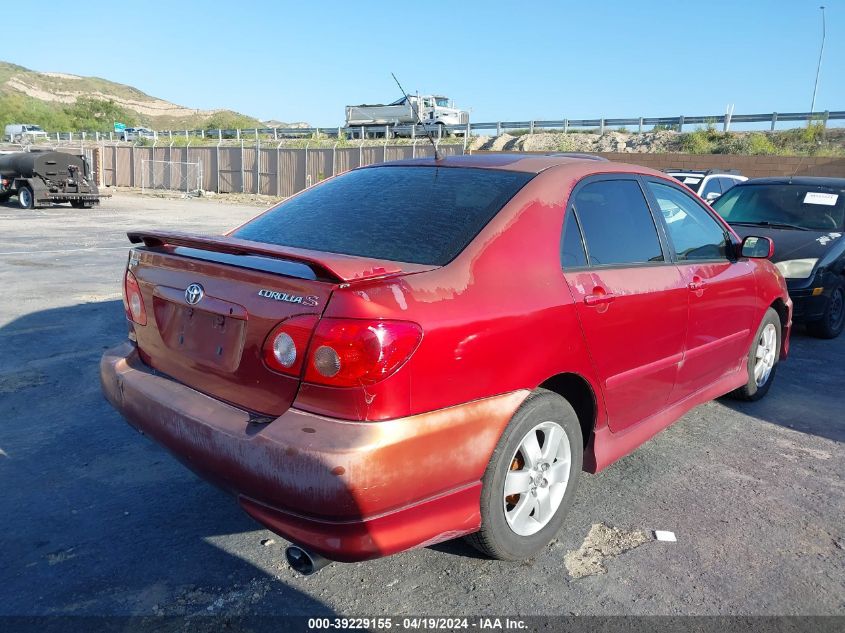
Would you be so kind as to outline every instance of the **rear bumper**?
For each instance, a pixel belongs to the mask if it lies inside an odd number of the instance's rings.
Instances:
[[[139,360],[135,347],[127,343],[107,351],[101,361],[101,384],[106,397],[134,427],[153,438],[199,475],[236,495],[245,511],[271,530],[330,559],[344,561],[365,560],[453,538],[479,529],[480,480],[502,431],[528,392],[519,391],[438,411],[384,422],[348,422],[291,409],[267,425],[251,423],[249,413],[203,394],[151,370]]]

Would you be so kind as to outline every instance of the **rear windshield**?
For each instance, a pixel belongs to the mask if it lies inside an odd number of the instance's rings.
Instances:
[[[701,185],[704,176],[678,173],[675,174],[668,174],[673,178],[681,182],[697,193]]]
[[[240,228],[232,235],[237,238],[286,246],[402,262],[442,266],[458,255],[507,202],[534,174],[486,169],[392,166],[356,170],[339,176],[294,197]]]
[[[842,230],[845,217],[845,190],[817,185],[781,184],[753,184],[733,187],[713,204],[713,208],[727,221],[734,224],[783,225],[812,230]]]

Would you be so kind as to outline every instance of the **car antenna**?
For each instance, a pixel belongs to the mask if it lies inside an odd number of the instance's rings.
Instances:
[[[792,182],[797,173],[803,164],[806,157],[806,155],[802,155],[801,159],[795,169],[792,173],[789,178],[789,184],[792,184]]]
[[[411,96],[406,93],[394,73],[390,73],[402,93],[410,105],[419,124],[422,125],[427,137],[434,148],[434,155],[435,161],[440,160],[440,157],[437,145],[433,138],[429,129],[422,121],[417,108]]]

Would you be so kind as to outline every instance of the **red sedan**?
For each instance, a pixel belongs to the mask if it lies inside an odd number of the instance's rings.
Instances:
[[[792,307],[783,278],[767,259],[773,247],[768,238],[739,238],[708,206],[672,178],[647,168],[578,157],[501,155],[407,161],[357,169],[305,190],[222,237],[143,231],[128,234],[139,246],[130,252],[124,287],[130,340],[103,355],[100,374],[105,395],[127,420],[207,479],[234,493],[245,512],[293,543],[287,558],[302,572],[314,571],[326,559],[357,562],[465,535],[488,555],[508,560],[529,557],[555,537],[570,506],[581,469],[595,473],[625,455],[700,403],[730,393],[749,400],[765,396],[788,349]]]

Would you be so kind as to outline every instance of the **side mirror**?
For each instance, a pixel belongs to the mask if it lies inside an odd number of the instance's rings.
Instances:
[[[741,256],[746,258],[769,259],[774,253],[774,243],[770,238],[764,237],[749,236],[743,239],[741,246]]]
[[[721,194],[717,192],[711,192],[706,195],[705,200],[708,204],[710,204],[721,196]]]

